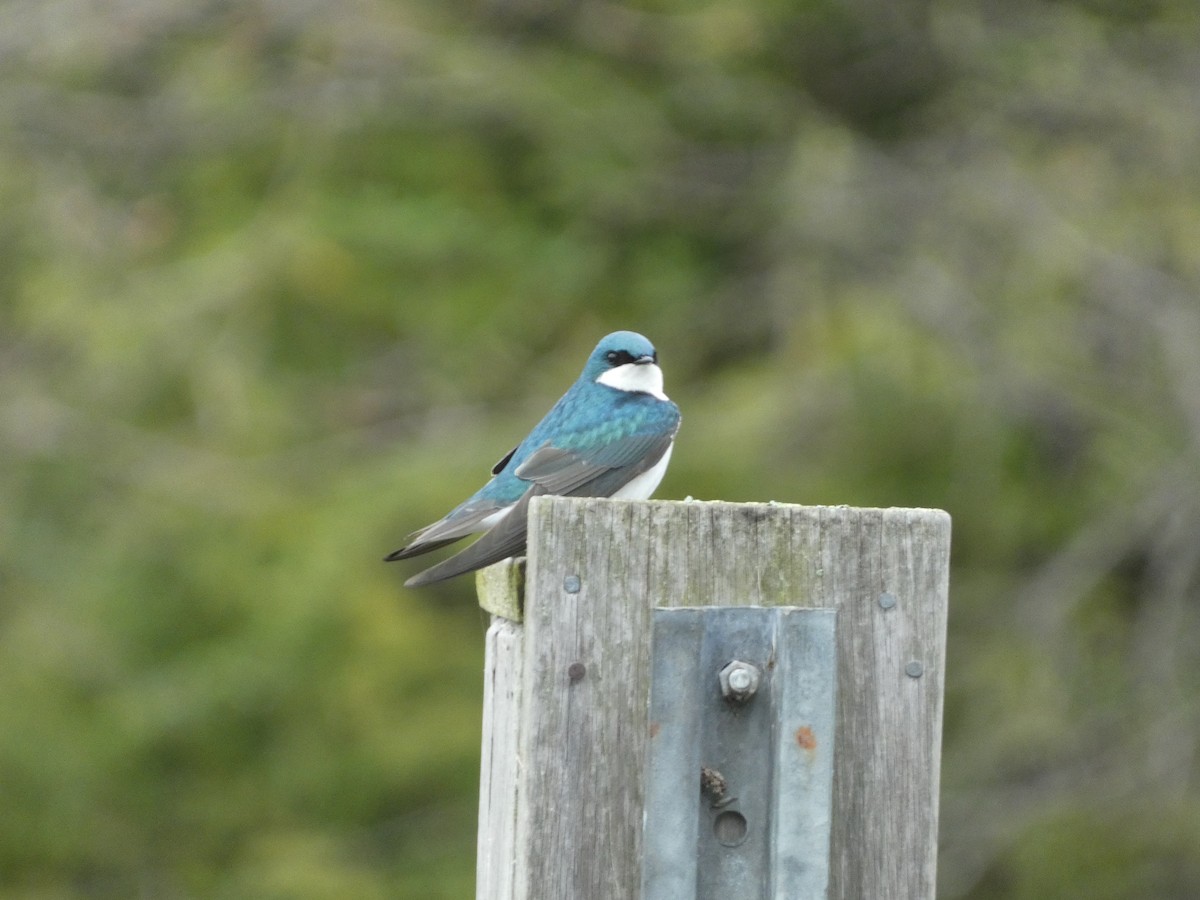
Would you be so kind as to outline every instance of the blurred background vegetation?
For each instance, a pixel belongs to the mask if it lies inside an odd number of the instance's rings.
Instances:
[[[472,896],[483,630],[469,578],[414,594],[400,585],[418,566],[383,566],[380,557],[465,495],[559,395],[601,333],[631,327],[654,339],[685,423],[661,497],[945,507],[955,524],[939,888],[942,898],[1196,898],[1200,889],[1200,7],[1191,0],[734,0],[703,2],[344,0],[7,0],[0,16],[0,898],[462,898]]]

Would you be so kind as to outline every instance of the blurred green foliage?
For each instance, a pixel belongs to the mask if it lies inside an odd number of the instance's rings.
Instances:
[[[463,496],[559,394],[604,331],[634,327],[656,341],[685,425],[661,496],[945,507],[955,522],[939,891],[944,898],[1189,898],[1200,895],[1200,93],[1200,8],[1188,0],[837,0],[672,2],[348,0],[340,4],[162,0],[12,0],[0,10],[0,454],[0,897],[460,898],[472,895],[483,620],[467,579],[415,594],[379,558]]]

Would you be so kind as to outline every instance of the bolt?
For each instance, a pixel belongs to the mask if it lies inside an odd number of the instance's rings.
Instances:
[[[581,581],[579,576],[573,574],[571,575],[567,575],[564,579],[564,590],[568,593],[579,593],[581,586]]]
[[[735,702],[744,702],[754,695],[758,688],[760,680],[760,674],[758,668],[751,664],[734,659],[719,672],[719,679],[723,696],[728,699]]]
[[[895,607],[897,601],[895,595],[889,592],[882,592],[879,597],[878,600],[880,607],[886,610]]]
[[[923,673],[923,667],[922,663],[916,660],[908,662],[905,668],[905,671],[907,675],[913,678],[919,678]]]

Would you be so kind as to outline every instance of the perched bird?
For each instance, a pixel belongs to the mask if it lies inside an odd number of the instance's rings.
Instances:
[[[426,585],[465,573],[521,553],[526,546],[528,504],[533,497],[543,495],[648,499],[665,475],[681,413],[663,392],[663,378],[654,346],[643,335],[621,330],[603,338],[589,356],[581,375],[525,439],[492,468],[492,480],[441,519],[411,535],[407,545],[385,557],[388,562],[408,558],[445,546],[475,532],[486,532],[475,543],[442,562],[407,579],[406,586]]]

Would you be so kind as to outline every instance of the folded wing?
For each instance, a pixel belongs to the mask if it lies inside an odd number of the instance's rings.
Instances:
[[[483,567],[521,552],[526,545],[528,504],[534,496],[547,495],[603,497],[612,495],[631,480],[646,471],[659,461],[671,444],[674,435],[639,435],[635,434],[585,452],[544,445],[533,453],[514,471],[517,477],[530,483],[530,487],[510,512],[476,542],[448,559],[408,579],[406,586],[414,587],[443,580]],[[439,546],[459,538],[431,532],[429,538],[442,540]],[[433,547],[423,547],[408,554],[409,547],[397,552],[412,555]],[[440,523],[418,534],[420,540]],[[394,554],[391,558],[405,558]]]

